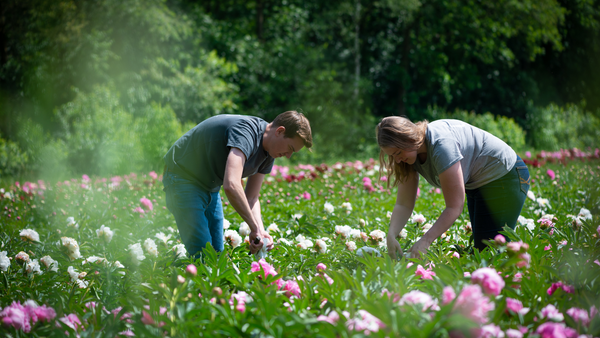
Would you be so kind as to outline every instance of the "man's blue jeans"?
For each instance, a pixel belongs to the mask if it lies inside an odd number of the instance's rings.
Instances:
[[[211,243],[214,249],[219,252],[224,250],[223,237],[223,208],[219,192],[210,193],[202,189],[197,185],[190,181],[172,172],[166,171],[163,177],[164,190],[166,193],[166,201],[167,207],[174,216],[179,232],[182,241],[190,255],[195,255],[200,252],[205,248],[207,243]]]
[[[493,240],[495,236],[500,232],[505,225],[514,229],[519,215],[525,202],[530,185],[530,175],[527,166],[519,156],[517,156],[517,161],[513,168],[504,176],[481,187],[476,189],[466,191],[468,209],[473,231],[475,248],[482,250],[487,246],[481,240]]]

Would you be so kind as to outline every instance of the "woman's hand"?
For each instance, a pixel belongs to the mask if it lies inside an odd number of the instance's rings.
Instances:
[[[422,238],[414,244],[409,251],[411,259],[412,258],[417,258],[417,259],[421,258],[421,254],[425,255],[427,252],[430,245]]]
[[[404,255],[401,247],[398,241],[394,238],[388,234],[386,238],[387,246],[388,250],[388,254],[391,258],[395,260],[398,256],[397,254],[398,252],[400,256]]]

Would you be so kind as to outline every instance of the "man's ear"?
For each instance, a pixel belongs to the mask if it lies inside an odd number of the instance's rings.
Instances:
[[[286,128],[284,126],[280,126],[278,127],[277,127],[276,131],[277,135],[285,134]]]

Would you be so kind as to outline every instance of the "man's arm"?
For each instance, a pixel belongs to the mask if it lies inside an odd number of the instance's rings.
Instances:
[[[273,247],[273,240],[271,236],[265,231],[263,221],[262,223],[261,207],[259,198],[261,186],[264,179],[264,174],[257,173],[249,177],[247,181],[245,192],[248,203],[254,217],[257,222],[260,234],[262,232],[261,239],[265,237],[269,238],[270,242],[268,246],[269,250]]]
[[[255,217],[249,204],[242,185],[241,180],[244,166],[246,158],[243,152],[237,148],[231,148],[230,152],[227,158],[223,186],[225,193],[234,209],[250,227],[251,232],[249,237],[250,241],[250,252],[255,253],[262,248],[262,241],[256,245],[253,239],[262,234],[260,225],[262,225]]]

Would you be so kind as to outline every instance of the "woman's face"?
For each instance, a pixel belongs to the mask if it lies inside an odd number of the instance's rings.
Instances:
[[[381,150],[387,155],[392,156],[394,162],[399,163],[403,162],[411,165],[415,163],[417,158],[417,150],[409,151],[404,150],[394,147],[381,147]]]

